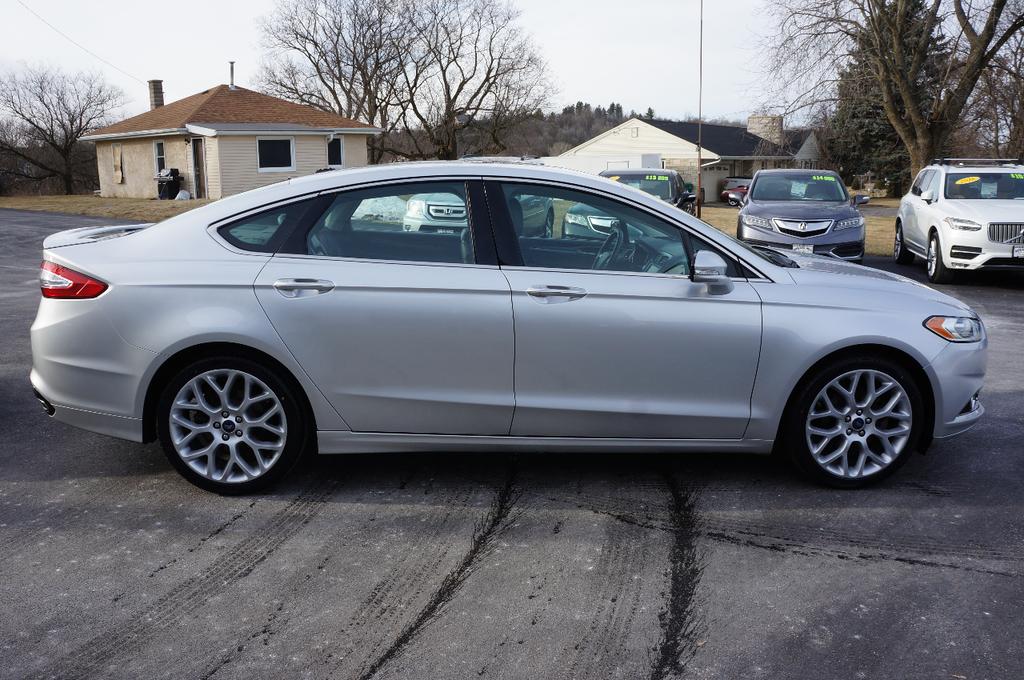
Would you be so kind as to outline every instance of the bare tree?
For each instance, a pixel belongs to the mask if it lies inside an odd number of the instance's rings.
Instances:
[[[508,135],[546,103],[551,91],[545,65],[532,43],[516,24],[520,12],[506,1],[483,0],[282,0],[274,14],[262,24],[266,44],[271,52],[261,73],[262,87],[277,95],[366,121],[384,130],[384,135],[373,143],[371,160],[378,161],[386,154],[407,158],[457,158],[463,151],[497,153],[506,150]]]
[[[8,172],[27,179],[42,180],[51,177],[59,178],[64,192],[71,195],[81,179],[95,177],[95,157],[79,140],[85,134],[106,124],[111,112],[123,105],[123,96],[120,90],[106,83],[99,74],[85,73],[68,74],[51,67],[34,66],[0,76],[0,151],[21,163],[8,165]]]
[[[966,110],[960,135],[965,144],[976,149],[975,153],[986,153],[998,157],[1024,158],[1024,33],[1014,36],[993,60],[982,76]]]
[[[907,149],[914,172],[943,150],[959,121],[978,80],[1004,45],[1024,28],[1024,2],[1020,0],[982,0],[966,3],[962,0],[782,0],[772,8],[779,27],[772,52],[771,73],[786,91],[790,109],[806,107],[828,98],[833,81],[856,49],[867,61],[881,94],[883,109]],[[933,79],[929,73],[937,45],[948,51],[944,69]]]
[[[407,26],[408,18],[399,3],[382,0],[296,0],[280,2],[273,14],[262,22],[264,42],[270,53],[262,66],[259,79],[262,88],[272,94],[351,118],[365,121],[383,130],[385,136],[396,129],[399,118],[397,110],[407,97],[399,91],[408,52]],[[382,144],[374,139],[370,149],[370,162],[378,162],[383,152]]]

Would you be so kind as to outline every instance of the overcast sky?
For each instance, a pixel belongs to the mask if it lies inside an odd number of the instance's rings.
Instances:
[[[23,0],[34,12],[86,49],[76,45],[35,16],[17,0],[0,0],[0,69],[16,68],[22,62],[48,62],[65,69],[99,71],[124,90],[129,101],[124,114],[136,114],[149,107],[145,80],[163,78],[167,102],[228,81],[228,60],[236,60],[236,83],[250,86],[262,53],[257,19],[271,12],[275,0],[171,0],[167,3],[64,0]],[[559,91],[554,105],[558,107],[580,100],[603,105],[619,101],[626,110],[653,107],[659,116],[678,117],[697,113],[697,0],[514,0],[522,10],[522,24],[530,32],[547,61]],[[731,0],[727,2],[706,2],[704,116],[742,119],[759,105],[757,45],[761,37],[757,13],[764,0]]]

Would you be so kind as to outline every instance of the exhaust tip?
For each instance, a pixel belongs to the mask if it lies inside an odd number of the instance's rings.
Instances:
[[[40,403],[48,416],[53,416],[55,412],[54,406],[33,387],[33,393],[35,397]]]

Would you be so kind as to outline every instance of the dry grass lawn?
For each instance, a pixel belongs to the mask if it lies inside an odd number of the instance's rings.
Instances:
[[[868,255],[889,255],[892,251],[894,228],[894,219],[890,217],[881,217],[870,215],[866,217],[866,237],[865,250]],[[737,218],[738,208],[711,206],[705,206],[702,210],[702,219],[708,223],[731,236],[736,236]],[[887,199],[897,201],[894,205],[898,205],[898,199]],[[873,198],[872,204],[878,204]]]
[[[122,198],[102,198],[90,195],[61,196],[22,196],[0,197],[0,208],[49,212],[56,212],[146,222],[156,222],[182,213],[208,203],[207,199],[186,201]]]

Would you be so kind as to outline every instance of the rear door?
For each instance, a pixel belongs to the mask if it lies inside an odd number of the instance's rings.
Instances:
[[[576,189],[554,185],[496,182],[486,185],[503,269],[512,289],[516,339],[515,377],[516,407],[512,435],[628,438],[741,439],[750,417],[750,398],[760,349],[761,309],[760,298],[734,265],[735,290],[723,295],[709,295],[706,287],[689,281],[689,265],[696,250],[712,247],[665,220],[634,207]],[[514,222],[516,210],[508,207],[528,196],[549,198],[556,216],[556,236],[544,239],[526,237]],[[610,232],[589,237],[567,235],[557,228],[569,211],[577,215],[602,215]],[[610,242],[612,233],[627,234],[618,247]]]
[[[295,357],[354,432],[373,432],[501,435],[509,432],[513,409],[513,325],[509,285],[497,267],[489,228],[480,229],[482,198],[472,199],[468,182],[458,180],[409,183],[346,191],[325,198],[323,213],[295,233],[262,271],[256,283],[256,293],[270,319]],[[448,201],[469,207],[471,228],[448,233],[408,231],[403,228],[413,195],[443,195]]]

